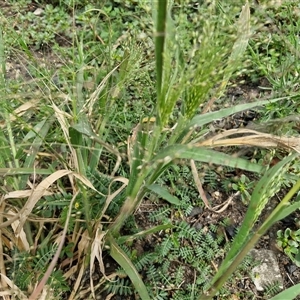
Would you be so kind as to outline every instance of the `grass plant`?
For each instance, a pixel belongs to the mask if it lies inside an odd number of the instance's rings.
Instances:
[[[40,38],[27,40],[10,31],[0,37],[1,93],[1,149],[0,172],[2,176],[0,255],[1,284],[10,296],[36,300],[39,296],[61,298],[94,297],[100,288],[110,296],[118,293],[123,296],[138,294],[141,299],[211,299],[218,293],[219,297],[231,297],[225,285],[232,280],[231,274],[237,269],[244,273],[243,262],[248,252],[271,225],[299,208],[299,203],[292,198],[299,192],[299,136],[284,136],[249,128],[230,129],[209,137],[209,125],[214,121],[257,106],[269,109],[269,119],[278,103],[292,103],[293,108],[299,96],[296,88],[255,101],[217,109],[215,105],[226,96],[226,91],[231,79],[236,77],[249,57],[270,77],[272,72],[263,68],[261,56],[256,55],[251,22],[249,3],[222,4],[218,1],[196,5],[192,0],[193,21],[198,25],[189,41],[186,27],[189,23],[183,2],[162,0],[156,3],[121,1],[107,1],[100,7],[95,3],[62,3],[55,7],[46,7],[40,21],[47,20],[52,27],[56,15],[60,18],[73,12],[73,31],[64,36],[68,46],[62,47],[55,41],[52,49],[59,49],[59,63],[53,68],[38,65],[33,53],[42,47]],[[182,220],[181,214],[190,215],[192,208],[192,181],[207,209],[215,210],[207,200],[197,173],[197,167],[216,165],[258,174],[260,178],[245,195],[249,198],[248,209],[240,229],[232,243],[227,245],[227,256],[221,248],[224,242],[218,227],[211,224],[208,234],[204,229],[199,232]],[[264,149],[279,149],[284,153],[279,163],[271,167],[272,156],[267,164],[233,156],[224,149],[259,146]],[[133,216],[145,199],[163,200],[167,205],[152,214],[152,226],[146,229],[137,228]],[[132,245],[145,237],[165,232],[157,251],[139,255]],[[267,203],[284,184],[291,189],[263,223],[255,228]],[[25,75],[7,79],[9,54],[23,61],[23,70],[32,78],[24,85]],[[171,192],[168,182],[176,188],[175,172],[183,176],[187,191]],[[108,254],[121,268],[107,274],[104,258]],[[194,270],[194,282],[185,283],[183,292],[179,289],[189,268]],[[80,290],[80,285],[88,268],[91,285],[87,291]],[[92,278],[96,264],[103,276],[97,285]],[[215,275],[209,260],[223,260]],[[120,30],[126,11],[129,15],[127,19],[128,32]],[[7,272],[4,256],[11,256],[9,264],[13,271]],[[66,27],[67,17],[59,29],[52,28],[57,34]],[[15,274],[25,264],[29,272]],[[27,15],[29,22],[39,23],[32,15]],[[77,276],[74,284],[68,288],[71,276]],[[162,274],[174,270],[169,280]],[[152,9],[153,17],[144,18],[142,12],[149,14]],[[175,272],[173,263],[177,260],[181,262]],[[154,27],[153,40],[149,32],[153,23]],[[14,36],[18,41],[18,46],[12,47]],[[245,176],[239,181],[245,184]],[[54,296],[49,288],[55,288]],[[134,26],[142,28],[139,33]]]

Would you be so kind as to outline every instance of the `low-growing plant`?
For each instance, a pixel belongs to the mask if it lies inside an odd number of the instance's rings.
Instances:
[[[265,287],[264,295],[267,297],[271,297],[274,296],[279,293],[282,289],[282,283],[278,281],[274,281],[276,282],[273,282],[269,284]]]
[[[260,18],[265,20],[265,24],[259,23],[253,26],[261,27],[257,29],[260,34],[254,34],[253,38],[248,49],[251,58],[249,61],[257,67],[252,68],[252,75],[257,77],[258,73],[268,80],[264,85],[264,89],[269,89],[277,95],[289,94],[298,92],[299,62],[299,48],[295,36],[300,32],[300,24],[297,20],[297,14],[299,13],[296,2],[292,1],[283,1],[274,5],[270,5],[266,2],[256,7],[254,14]],[[291,116],[296,116],[299,110],[298,100],[286,99],[280,102],[280,105],[268,104],[263,111],[262,120],[273,120],[276,129],[276,118],[280,124],[288,123],[284,121],[284,117]],[[281,134],[286,134],[285,129]],[[273,128],[273,132],[277,132]]]
[[[232,188],[236,191],[239,191],[241,195],[241,198],[244,204],[246,205],[248,204],[251,197],[249,190],[251,189],[251,185],[252,185],[248,177],[246,175],[242,174],[238,182],[232,184]]]
[[[300,229],[299,229],[295,231],[290,229],[291,228],[287,228],[283,231],[284,230],[278,230],[277,233],[277,245],[281,251],[283,251],[292,261],[294,263],[298,266],[300,266],[300,260],[299,249],[300,243],[299,245],[300,239]]]

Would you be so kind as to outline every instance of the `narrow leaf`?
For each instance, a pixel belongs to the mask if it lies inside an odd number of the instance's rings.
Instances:
[[[297,202],[291,205],[289,205],[285,208],[277,215],[273,221],[274,223],[286,217],[292,213],[293,212],[300,208],[300,202]]]
[[[150,298],[147,290],[139,274],[135,268],[131,261],[126,254],[117,244],[113,237],[110,235],[108,239],[110,243],[110,252],[112,257],[125,271],[131,280],[136,290],[139,294],[142,300],[150,300]]]
[[[198,161],[215,164],[222,165],[245,170],[252,172],[260,173],[266,168],[258,164],[252,163],[245,159],[230,156],[230,155],[201,147],[197,147],[190,144],[191,145],[174,145],[167,147],[163,150],[155,157],[151,163],[151,165],[155,165],[155,163],[168,162],[176,158],[188,159],[192,159]]]
[[[158,7],[157,8],[156,32],[155,35],[155,51],[156,63],[157,85],[157,94],[159,99],[161,95],[161,90],[163,78],[163,69],[164,63],[163,59],[164,51],[165,39],[166,31],[165,33],[167,14],[167,7],[168,1],[166,0],[161,0],[157,2]]]
[[[300,283],[299,283],[287,289],[275,296],[270,299],[271,300],[291,300],[295,298],[299,295],[300,295]]]
[[[49,175],[53,173],[53,170],[49,169],[44,169],[26,168],[0,168],[0,175],[5,176],[11,175],[9,176],[16,175],[35,174],[45,175]]]
[[[169,202],[170,204],[179,205],[180,205],[180,200],[176,197],[170,194],[168,190],[164,187],[161,186],[157,184],[152,184],[147,186],[147,188],[151,191],[155,193],[165,200]]]
[[[40,130],[35,132],[36,136],[29,149],[29,153],[26,157],[24,164],[23,163],[24,168],[33,168],[34,164],[36,160],[36,157],[45,140],[50,128],[54,121],[54,118],[50,118],[47,122],[41,121],[36,128]],[[20,188],[25,188],[29,176],[25,176],[25,175],[21,177]]]
[[[236,106],[209,113],[207,113],[203,115],[198,115],[193,118],[188,124],[186,128],[187,128],[189,131],[191,127],[198,126],[202,126],[206,124],[210,123],[215,120],[221,119],[235,113],[245,110],[253,108],[259,106],[279,101],[280,100],[287,99],[287,97],[280,97],[282,98],[278,98],[270,100],[257,101],[255,102],[237,105]]]
[[[249,239],[250,232],[265,206],[268,201],[280,188],[282,181],[281,176],[285,173],[288,166],[290,162],[294,159],[296,154],[294,154],[285,158],[273,167],[267,171],[257,184],[252,194],[250,202],[243,222],[240,229],[233,242],[231,248],[214,279],[213,282],[216,282],[218,278],[220,278],[226,270],[232,261],[245,245]]]
[[[227,68],[224,73],[225,74],[224,79],[220,87],[220,93],[222,93],[226,86],[232,74],[232,72],[239,63],[247,47],[250,36],[250,9],[248,1],[243,7],[241,13],[237,22],[238,31],[238,35],[237,39],[234,44],[231,54],[228,61]]]
[[[72,127],[69,127],[69,133],[71,144],[74,146],[82,146],[83,144],[82,133]]]
[[[175,226],[171,224],[162,224],[164,225],[159,225],[146,230],[144,230],[133,235],[129,236],[123,236],[119,238],[118,239],[118,243],[121,244],[132,241],[135,239],[139,238],[155,233],[159,231],[162,231],[167,229],[174,228]]]
[[[90,137],[95,136],[95,134],[92,129],[89,123],[82,121],[72,126],[72,128],[85,135]],[[70,131],[70,128],[69,129]]]

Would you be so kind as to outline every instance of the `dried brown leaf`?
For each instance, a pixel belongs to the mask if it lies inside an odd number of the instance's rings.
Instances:
[[[20,222],[17,229],[16,230],[16,235],[19,235],[22,229],[25,222],[32,211],[37,202],[39,201],[49,187],[51,185],[56,181],[62,177],[70,174],[74,172],[67,170],[59,170],[47,177],[39,184],[37,186],[28,199],[20,213]]]
[[[96,257],[99,263],[100,270],[106,280],[109,280],[105,273],[105,269],[103,261],[102,256],[103,239],[106,233],[101,228],[97,228],[96,234],[92,244],[91,250],[90,261],[90,285],[92,294],[94,298],[96,298],[92,276],[95,262]]]
[[[78,244],[78,261],[79,261],[82,255],[85,254],[86,254],[88,248],[87,246],[90,241],[90,239],[89,235],[88,230],[85,230],[81,236],[81,238]]]
[[[70,296],[69,295],[69,300],[71,300],[75,299],[79,287],[85,270],[85,265],[83,264],[81,264],[81,267],[75,283],[73,287],[73,289]]]
[[[19,190],[11,192],[10,192],[4,196],[4,199],[20,199],[29,197],[32,193],[32,190]],[[53,193],[48,191],[44,191],[46,192],[42,195],[44,196],[48,196],[53,195]]]
[[[12,228],[17,237],[17,246],[19,250],[24,251],[28,251],[30,250],[30,246],[27,240],[26,234],[25,233],[22,227],[18,236],[16,233],[17,229],[19,226],[19,220],[15,220],[11,225]],[[13,215],[15,213],[11,210],[10,210],[7,212]],[[9,217],[6,218],[10,219]]]
[[[16,118],[21,116],[29,110],[29,109],[34,108],[36,107],[40,100],[41,99],[33,99],[21,105],[17,108],[15,109],[13,113],[11,113],[9,117],[10,121],[11,122],[16,121],[14,120],[18,119]],[[3,128],[6,126],[7,122],[1,122],[0,125],[1,128]]]
[[[11,288],[11,295],[17,296],[19,300],[28,300],[27,296],[11,281],[8,277],[3,274],[0,274],[2,280],[4,280],[7,285]]]
[[[103,208],[100,215],[99,220],[101,220],[104,215],[106,211],[106,210],[113,199],[120,193],[121,193],[124,188],[128,185],[128,179],[124,177],[116,177],[109,185],[108,192],[109,192]],[[123,184],[118,190],[111,194],[111,190],[110,192],[111,186],[115,181],[122,182]]]
[[[247,129],[232,129],[219,134],[209,139],[197,143],[194,145],[207,147],[234,146],[252,146],[266,148],[278,148],[288,150],[292,150],[300,152],[300,138],[292,137],[278,136]],[[240,137],[236,137],[230,138],[225,139],[225,138],[237,134],[247,134]]]

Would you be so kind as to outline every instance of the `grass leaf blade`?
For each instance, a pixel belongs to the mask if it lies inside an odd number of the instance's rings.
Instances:
[[[111,255],[116,262],[124,269],[127,275],[128,275],[139,294],[142,300],[150,300],[150,298],[147,290],[139,274],[129,258],[127,256],[123,250],[119,247],[113,237],[110,235],[108,239],[110,243],[110,251]]]
[[[164,187],[163,187],[158,184],[152,184],[147,186],[148,189],[161,197],[165,200],[169,202],[170,204],[179,205],[180,205],[180,200],[176,197],[170,194],[168,190]]]
[[[270,300],[283,300],[281,299],[290,300],[295,299],[300,293],[300,283],[291,287],[286,290],[285,290],[277,295],[271,298]]]
[[[163,70],[164,62],[163,58],[165,41],[165,37],[166,31],[165,33],[167,14],[167,7],[168,1],[166,0],[161,0],[157,2],[158,7],[157,12],[157,20],[155,38],[155,49],[156,63],[157,85],[157,94],[159,100],[161,93],[163,78]]]
[[[221,266],[220,267],[218,272],[213,280],[213,284],[223,280],[222,276],[239,252],[244,248],[246,244],[249,240],[252,235],[250,232],[261,213],[268,201],[280,188],[282,182],[281,177],[286,171],[290,162],[299,154],[295,153],[294,155],[291,155],[285,158],[274,166],[265,173],[256,186],[252,194],[250,202],[243,222],[240,229],[233,242],[231,248]],[[220,283],[216,284],[220,286]]]
[[[187,128],[189,131],[191,127],[196,126],[202,126],[211,122],[228,116],[235,113],[245,110],[253,108],[259,106],[279,101],[280,100],[287,99],[287,97],[283,97],[279,98],[273,99],[268,100],[258,101],[250,103],[240,104],[229,108],[223,109],[214,112],[203,114],[205,115],[196,115],[188,124],[186,128]]]
[[[254,163],[252,163],[245,159],[234,157],[230,155],[212,150],[212,149],[201,148],[191,145],[173,145],[166,148],[157,155],[152,163],[164,161],[170,161],[176,158],[189,159],[194,159],[195,161],[199,161],[207,163],[211,163],[245,170],[258,173],[262,172],[266,168],[262,166]]]

